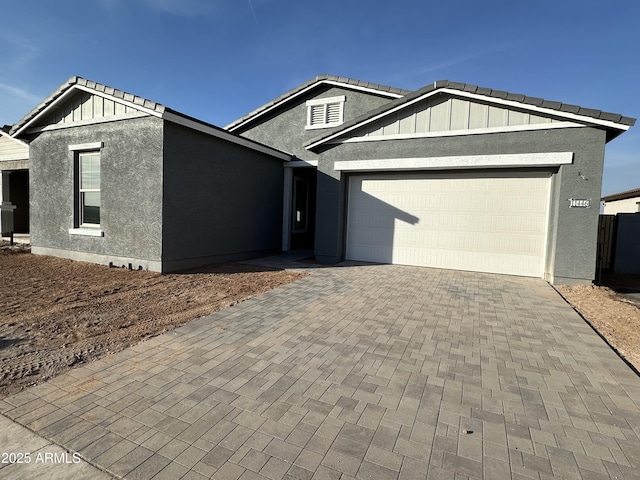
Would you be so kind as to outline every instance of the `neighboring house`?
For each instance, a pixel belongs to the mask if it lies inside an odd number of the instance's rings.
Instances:
[[[281,219],[283,182],[282,163],[290,159],[289,155],[192,118],[156,103],[82,78],[73,77],[9,130],[12,138],[29,143],[32,252],[106,264],[166,272],[221,261],[255,256],[280,248],[281,228],[275,220]]]
[[[559,284],[589,282],[594,278],[598,213],[605,144],[628,129],[636,120],[615,114],[459,83],[440,81],[414,92],[323,74],[220,129],[144,99],[74,76],[10,130],[11,137],[30,144],[31,232],[33,252],[166,271],[252,255],[271,250],[309,249],[320,263],[347,260],[403,264],[537,277]]]
[[[601,226],[610,225],[601,232],[604,238],[604,243],[613,245],[612,249],[606,252],[610,255],[609,263],[612,270],[618,273],[640,274],[640,249],[638,245],[638,238],[640,238],[640,188],[605,196],[600,199],[604,203],[603,211],[604,215],[601,220]]]
[[[285,166],[285,204],[291,205],[283,217],[283,250],[290,248],[298,232],[315,228],[311,240],[316,259],[330,263],[345,259],[540,277],[554,283],[586,283],[594,279],[598,217],[605,144],[628,129],[636,120],[619,115],[461,83],[440,81],[411,93],[337,77],[319,76],[225,127],[232,132],[295,154],[298,160]]]
[[[13,233],[29,233],[29,191],[28,186],[29,148],[26,143],[10,136],[9,134],[10,126],[5,126],[0,131],[0,235],[7,236]]]
[[[613,215],[620,213],[636,213],[640,212],[640,188],[630,190],[602,197],[601,200],[604,204],[604,208],[603,213]]]

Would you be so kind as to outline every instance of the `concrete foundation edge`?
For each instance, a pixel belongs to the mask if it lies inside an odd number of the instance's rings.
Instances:
[[[98,254],[45,247],[31,246],[31,253],[39,255],[46,255],[86,262],[104,265],[108,265],[112,262],[115,267],[120,267],[124,266],[128,268],[130,263],[132,269],[137,270],[142,269],[157,272],[162,272],[162,262],[158,260],[141,259],[137,258]]]
[[[272,251],[259,251],[235,253],[185,259],[167,260],[153,260],[100,254],[45,247],[31,246],[31,253],[39,255],[46,255],[103,265],[108,265],[112,263],[114,267],[122,267],[129,268],[130,263],[133,270],[146,270],[155,272],[166,273],[197,268],[208,265],[226,262],[241,261],[264,256],[275,253]]]

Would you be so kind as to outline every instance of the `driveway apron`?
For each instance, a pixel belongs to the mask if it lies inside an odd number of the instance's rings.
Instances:
[[[129,479],[280,479],[284,478],[435,479],[564,479],[640,479],[640,379],[544,280],[401,266],[344,264],[336,267],[308,269],[311,275],[87,365],[0,401],[1,413],[113,475]]]

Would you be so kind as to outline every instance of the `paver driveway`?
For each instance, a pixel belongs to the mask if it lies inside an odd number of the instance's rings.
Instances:
[[[260,478],[458,479],[547,478],[591,479],[610,478],[640,479],[640,380],[543,280],[388,265],[349,266],[313,269],[310,276],[73,371],[0,402],[3,413],[115,475],[133,479]]]

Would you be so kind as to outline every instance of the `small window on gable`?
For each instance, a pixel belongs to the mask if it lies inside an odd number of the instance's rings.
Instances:
[[[306,129],[310,129],[327,128],[337,126],[344,122],[344,104],[346,100],[346,96],[336,96],[338,97],[322,98],[306,101],[307,111],[307,120]]]

